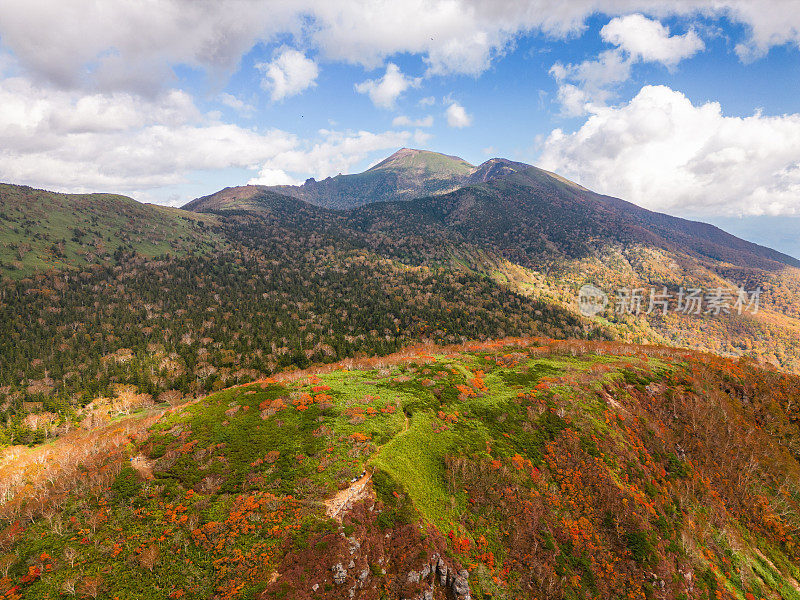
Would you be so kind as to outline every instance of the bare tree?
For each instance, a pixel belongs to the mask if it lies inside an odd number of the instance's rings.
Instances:
[[[11,567],[18,561],[18,557],[13,554],[8,554],[0,557],[0,572],[2,572],[4,578],[7,578]]]
[[[78,556],[78,552],[71,546],[67,546],[64,550],[63,555],[65,561],[68,562],[71,568],[74,568],[76,560]]]
[[[76,590],[75,579],[67,579],[62,583],[61,590],[62,594],[76,595]]]
[[[80,589],[81,593],[92,598],[97,598],[102,592],[104,585],[104,579],[100,576],[94,576],[92,577],[87,577],[83,578]]]

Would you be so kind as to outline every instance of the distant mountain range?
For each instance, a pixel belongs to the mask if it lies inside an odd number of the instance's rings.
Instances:
[[[495,157],[476,167],[457,157],[426,151],[403,148],[363,173],[339,176],[318,182],[312,179],[300,186],[247,186],[228,188],[185,204],[184,210],[207,213],[235,210],[276,210],[279,202],[296,209],[295,198],[323,208],[343,210],[367,207],[347,213],[349,223],[394,220],[396,227],[435,227],[441,233],[456,232],[466,239],[512,253],[519,259],[534,262],[554,253],[567,258],[575,258],[587,253],[600,242],[644,243],[671,251],[686,252],[700,259],[731,263],[738,266],[776,270],[785,265],[800,267],[800,260],[774,250],[739,239],[711,225],[652,212],[625,201],[595,193],[562,177],[526,164]]]

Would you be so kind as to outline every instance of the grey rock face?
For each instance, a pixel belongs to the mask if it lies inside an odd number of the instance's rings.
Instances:
[[[437,565],[437,573],[439,574],[440,582],[441,586],[446,586],[448,578],[448,568],[446,564],[442,558],[439,558]]]
[[[456,600],[470,600],[471,598],[468,577],[469,579],[469,572],[463,568],[455,577],[452,583],[451,590]]]
[[[347,577],[347,571],[341,563],[337,563],[337,564],[330,568],[333,572],[333,578],[335,583],[339,585],[343,584]]]

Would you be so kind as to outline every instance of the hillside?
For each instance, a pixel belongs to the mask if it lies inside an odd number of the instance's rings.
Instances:
[[[782,253],[739,239],[712,226],[646,210],[628,202],[594,193],[556,175],[534,167],[498,172],[490,167],[493,174],[487,181],[464,186],[447,194],[416,199],[409,202],[376,203],[351,212],[354,220],[370,219],[366,227],[384,226],[393,220],[396,226],[412,228],[437,227],[454,232],[471,242],[496,248],[517,262],[538,265],[549,260],[575,259],[599,252],[607,245],[645,244],[665,250],[684,253],[694,258],[776,271],[788,266],[800,267],[800,261]]]
[[[227,390],[166,410],[160,405],[94,430],[76,431],[50,446],[9,451],[0,465],[3,569],[0,585],[8,598],[55,598],[62,594],[109,598],[354,598],[359,599],[466,598],[798,599],[800,434],[797,407],[800,379],[737,360],[655,347],[529,339],[446,348],[425,347],[382,359],[356,361],[284,375]]]
[[[206,227],[215,221],[213,217],[202,217],[172,208],[142,204],[124,196],[109,194],[63,194],[8,184],[0,184],[0,273],[19,277],[50,269],[72,269],[89,264],[110,260],[124,252],[132,252],[151,257],[168,254],[183,254],[190,250],[201,250],[206,245],[218,245],[222,240],[207,238]]]
[[[446,343],[513,335],[546,335],[554,337],[608,336],[601,326],[586,327],[573,312],[542,300],[527,297],[483,276],[462,270],[415,268],[377,253],[329,220],[332,213],[292,199],[265,212],[231,211],[223,217],[185,213],[191,219],[208,224],[204,231],[207,243],[190,252],[152,258],[137,252],[122,252],[111,260],[99,260],[79,270],[54,269],[3,281],[0,300],[0,444],[40,442],[70,426],[82,406],[100,397],[115,400],[126,385],[157,398],[163,394],[190,395],[224,388],[316,362],[334,362],[350,356],[386,354],[413,343],[429,340]]]
[[[800,305],[795,301],[800,293],[800,261],[765,247],[741,240],[712,226],[648,211],[629,203],[592,192],[553,173],[511,161],[492,159],[472,172],[473,181],[451,192],[407,200],[376,202],[346,211],[329,211],[250,187],[249,227],[266,220],[336,235],[355,245],[402,264],[468,272],[487,277],[516,292],[574,310],[577,290],[588,281],[606,290],[613,299],[598,321],[621,339],[669,343],[735,355],[749,353],[796,371],[800,368]],[[687,289],[736,291],[740,286],[746,290],[761,289],[759,314],[727,315],[629,315],[617,313],[612,294],[619,289],[666,290],[674,298]],[[219,199],[235,190],[220,191],[217,201],[189,205],[194,209],[242,220],[236,205],[227,205]],[[698,327],[707,333],[697,337]]]

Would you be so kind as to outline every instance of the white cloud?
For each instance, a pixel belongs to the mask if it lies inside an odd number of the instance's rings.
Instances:
[[[298,94],[311,87],[316,85],[315,81],[319,74],[319,68],[313,60],[309,59],[301,52],[287,48],[283,48],[275,59],[269,63],[260,63],[255,66],[264,72],[265,76],[261,86],[270,91],[272,101],[276,102]]]
[[[246,183],[249,185],[264,185],[268,186],[281,185],[297,185],[303,182],[294,178],[281,169],[274,169],[265,167],[260,169],[257,177],[252,178]]]
[[[664,86],[646,86],[628,103],[618,107],[593,107],[591,115],[579,130],[570,134],[554,130],[543,144],[540,164],[597,191],[626,199],[651,209],[689,215],[800,214],[800,114],[768,117],[758,113],[744,118],[724,116],[719,103],[710,102],[696,107],[681,93]]]
[[[550,68],[550,73],[558,83],[558,96],[564,116],[576,116],[591,112],[592,106],[605,104],[613,94],[608,87],[629,80],[632,66],[639,62],[657,62],[670,67],[704,49],[705,45],[693,30],[681,35],[670,35],[669,29],[656,20],[649,19],[638,13],[613,19],[601,29],[600,34],[604,41],[617,47],[599,53],[596,60],[588,60],[578,64],[564,64],[557,62]]]
[[[395,102],[403,92],[410,88],[419,86],[421,82],[421,78],[408,78],[401,72],[398,66],[393,63],[388,63],[385,74],[382,78],[374,80],[370,79],[355,85],[355,90],[359,93],[368,95],[370,99],[376,107],[391,109],[395,106]]]
[[[448,73],[479,74],[521,34],[538,30],[557,37],[581,31],[588,16],[599,13],[612,17],[636,12],[655,17],[710,15],[725,16],[745,26],[747,36],[738,41],[737,50],[744,59],[758,57],[775,45],[800,42],[800,15],[795,0],[772,0],[768,5],[752,0],[595,0],[516,0],[406,0],[402,2],[351,0],[303,0],[283,1],[267,0],[198,2],[194,0],[120,0],[98,4],[95,0],[5,0],[0,3],[0,43],[13,52],[25,72],[38,81],[47,81],[62,87],[130,91],[155,95],[174,79],[173,68],[180,64],[207,71],[217,81],[236,71],[243,56],[259,42],[271,43],[289,37],[302,42],[328,60],[340,60],[375,68],[397,53],[421,54],[431,74]],[[58,32],[53,35],[38,35],[34,32]]]
[[[224,105],[232,109],[245,116],[251,116],[255,110],[254,106],[229,93],[221,93],[218,100]]]
[[[260,170],[258,182],[293,183],[292,173],[322,177],[345,171],[375,151],[393,149],[425,136],[408,131],[352,132],[321,130],[316,140],[302,141],[290,133],[279,130],[257,131],[222,122],[200,112],[184,92],[169,92],[149,101],[123,93],[83,96],[76,92],[58,91],[38,86],[22,78],[4,80],[0,93],[0,170],[7,181],[75,192],[105,190],[127,192],[140,192],[184,183],[190,173],[235,168]]]
[[[581,32],[588,16],[601,12],[611,18],[637,12],[652,18],[723,16],[743,25],[744,34],[736,40],[738,54],[745,60],[760,57],[773,45],[800,43],[800,11],[795,10],[796,0],[772,0],[769,10],[754,0],[540,0],[408,0],[404,2],[352,0],[218,0],[210,3],[193,0],[121,0],[99,3],[94,0],[2,0],[0,6],[0,171],[7,180],[66,190],[112,189],[116,190],[149,189],[182,181],[191,170],[260,167],[282,153],[293,151],[314,159],[314,172],[326,172],[352,162],[325,156],[324,149],[315,153],[314,146],[340,148],[324,135],[308,148],[287,131],[256,131],[220,121],[219,114],[199,112],[190,94],[172,89],[179,80],[175,67],[201,73],[215,96],[253,47],[286,42],[302,47],[318,61],[344,61],[375,69],[399,53],[422,57],[429,75],[449,73],[480,74],[522,34],[536,30],[559,37]],[[317,63],[294,49],[283,63],[279,54],[267,67],[268,86],[276,100],[306,89],[316,81]],[[592,100],[582,79],[612,82],[622,76],[625,65],[611,54],[573,73],[566,66],[562,80],[561,98],[582,110]],[[614,51],[669,63],[673,56],[687,53],[692,41],[683,34],[680,44],[659,44],[657,53],[642,46],[631,27],[606,33],[621,44]],[[383,132],[382,142],[423,139],[426,132]],[[459,104],[447,106],[448,123],[466,123],[472,119]],[[224,96],[217,100],[234,109],[250,110],[241,99]],[[390,105],[397,96],[389,87],[375,98]],[[346,134],[368,148],[370,137]],[[782,181],[792,180],[793,170],[780,171]]]
[[[427,145],[434,136],[430,133],[420,129],[416,129],[413,135],[413,140],[416,147],[422,147]]]
[[[427,107],[432,106],[435,104],[436,100],[434,96],[427,96],[429,97],[425,97],[421,98],[418,102],[419,107]]]
[[[550,70],[550,74],[554,77],[559,85],[558,90],[558,98],[562,106],[562,111],[565,115],[572,116],[584,114],[589,108],[589,104],[601,104],[606,102],[610,96],[607,86],[627,80],[630,76],[631,60],[624,57],[619,48],[602,52],[596,60],[585,61],[576,65],[556,63]]]
[[[464,128],[470,126],[473,121],[472,115],[468,114],[464,107],[457,102],[453,101],[452,100],[445,112],[448,125],[453,128]]]
[[[800,47],[800,11],[795,0],[771,0],[767,5],[763,2],[743,0],[729,0],[718,7],[718,11],[727,11],[734,21],[744,24],[748,30],[747,37],[736,45],[736,52],[743,61],[750,61],[764,56],[771,47],[783,45],[789,43]]]
[[[618,47],[626,52],[634,61],[657,62],[670,66],[675,65],[682,60],[690,57],[704,49],[705,45],[694,30],[690,30],[682,35],[670,35],[670,30],[658,21],[649,19],[640,14],[633,14],[613,19],[601,29],[600,33],[603,40]]]
[[[6,181],[61,191],[84,192],[101,190],[134,193],[141,198],[170,200],[163,195],[167,188],[186,184],[194,173],[219,171],[230,169],[259,170],[252,182],[269,184],[294,183],[310,175],[321,178],[349,170],[375,152],[392,150],[410,143],[424,144],[431,136],[419,129],[377,132],[320,130],[315,139],[303,140],[288,132],[276,129],[261,131],[219,121],[219,113],[201,113],[186,93],[172,89],[148,100],[136,95],[121,92],[85,95],[77,91],[66,91],[35,84],[22,77],[3,79],[0,89],[0,171]],[[220,101],[239,104],[230,98],[222,97]]]
[[[367,131],[347,132],[328,130],[320,130],[321,141],[299,143],[275,154],[264,161],[260,175],[265,172],[281,171],[306,175],[310,174],[319,179],[350,171],[352,166],[365,160],[370,153],[403,147],[413,137],[409,131],[390,131],[375,133]]]
[[[409,116],[401,115],[394,118],[392,123],[393,127],[432,127],[434,123],[434,119],[433,116],[429,115],[419,119],[411,119]]]

